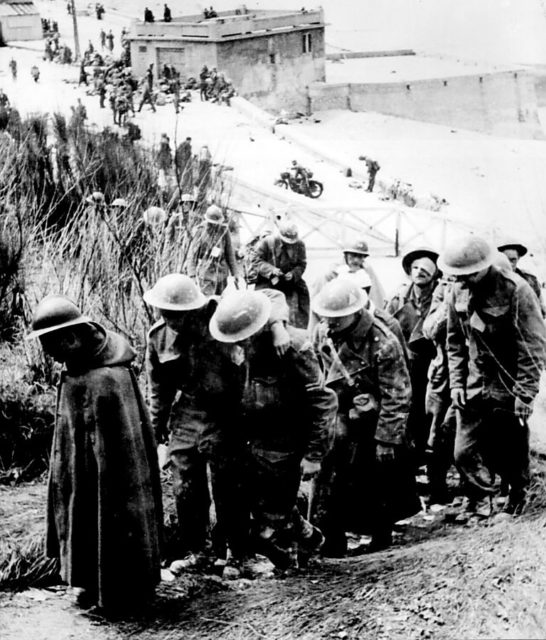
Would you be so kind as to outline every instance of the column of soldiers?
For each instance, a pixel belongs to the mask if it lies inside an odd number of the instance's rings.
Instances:
[[[274,285],[292,269],[274,256],[291,256],[275,243],[297,239],[297,230],[288,222],[256,254],[257,269],[271,287],[201,291],[196,276],[174,273],[162,277],[142,296],[161,318],[148,332],[145,357],[149,400],[145,404],[131,368],[135,353],[126,340],[89,319],[64,295],[47,296],[35,309],[31,337],[39,338],[45,351],[66,366],[61,380],[49,484],[48,555],[60,558],[63,579],[77,589],[79,604],[117,610],[149,600],[160,575],[162,512],[156,443],[167,443],[178,522],[174,572],[190,569],[223,570],[233,576],[254,576],[256,553],[267,557],[281,574],[305,566],[314,554],[337,557],[348,554],[348,531],[372,537],[357,553],[373,552],[390,546],[395,523],[420,511],[414,472],[426,461],[434,500],[447,501],[446,472],[454,460],[466,500],[462,514],[478,518],[491,516],[499,478],[508,490],[505,512],[518,515],[525,505],[529,480],[529,420],[545,358],[546,332],[538,297],[531,287],[485,239],[473,235],[454,241],[440,255],[425,247],[406,253],[401,264],[410,280],[386,304],[387,313],[378,308],[379,290],[366,264],[367,246],[362,239],[344,251],[346,269],[337,266],[314,292],[309,308],[316,316],[312,331],[292,326],[293,311],[283,290]],[[302,481],[308,483],[307,502],[297,499]],[[209,225],[225,225],[215,211],[209,211]],[[299,256],[294,268],[306,269]],[[215,519],[211,522],[210,503],[214,503]]]

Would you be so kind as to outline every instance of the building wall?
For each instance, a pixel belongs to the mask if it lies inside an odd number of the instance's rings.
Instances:
[[[198,77],[201,68],[205,64],[210,68],[214,66],[218,67],[216,42],[194,42],[168,41],[161,42],[140,40],[131,42],[131,63],[134,75],[138,77],[144,74],[150,63],[154,62],[154,70],[156,74],[160,73],[162,65],[166,62],[175,66],[184,79],[190,76]]]
[[[349,84],[330,85],[325,83],[316,83],[309,88],[310,106],[313,111],[344,108],[356,111],[370,111],[501,136],[534,139],[543,139],[544,135],[540,127],[537,110],[537,100],[533,79],[523,71],[509,71],[477,76],[470,76],[418,81],[407,83]]]
[[[305,110],[307,106],[307,86],[314,82],[325,81],[325,72],[324,29],[312,29],[218,43],[218,69],[231,79],[239,95],[258,103],[263,107],[274,110],[285,108]],[[303,36],[311,33],[311,51],[303,54]]]
[[[324,29],[320,28],[254,37],[247,37],[219,42],[202,42],[175,40],[132,40],[131,45],[131,62],[134,74],[142,76],[152,61],[157,75],[165,61],[175,66],[181,73],[183,78],[190,76],[198,77],[202,66],[215,67],[232,81],[239,94],[256,102],[265,108],[279,110],[283,108],[307,110],[307,86],[314,82],[323,82],[325,78],[325,56]],[[303,53],[303,37],[311,35],[311,50]]]
[[[5,42],[24,40],[38,40],[42,38],[42,31],[41,22],[39,14],[24,14],[26,15],[0,16],[0,31],[2,38]]]

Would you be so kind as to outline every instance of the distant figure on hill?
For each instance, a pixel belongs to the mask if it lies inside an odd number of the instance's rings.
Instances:
[[[112,52],[114,47],[114,35],[111,28],[106,36],[106,38],[107,42],[109,51]]]
[[[40,71],[37,65],[33,65],[30,70],[31,75],[36,83],[39,81],[40,73]]]
[[[155,21],[154,17],[153,12],[146,7],[144,11],[144,22],[153,22]]]
[[[166,3],[164,6],[164,14],[163,14],[165,23],[166,22],[171,22],[172,20],[171,10],[170,9]]]
[[[13,58],[12,58],[9,63],[9,67],[11,72],[12,78],[15,81],[17,78],[17,61]]]
[[[374,160],[366,156],[360,156],[359,159],[365,162],[367,167],[368,173],[368,184],[367,191],[372,193],[375,183],[375,178],[377,173],[380,169],[380,165]]]

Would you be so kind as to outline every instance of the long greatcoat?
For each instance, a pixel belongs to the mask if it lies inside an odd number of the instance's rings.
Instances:
[[[162,519],[161,493],[155,443],[147,413],[131,365],[136,353],[121,336],[106,331],[105,339],[99,350],[63,373],[58,391],[57,414],[49,472],[46,549],[48,557],[60,557],[62,579],[70,585],[86,589],[96,596],[98,605],[105,608],[116,607],[122,600],[134,604],[149,597],[160,578],[160,535]]]

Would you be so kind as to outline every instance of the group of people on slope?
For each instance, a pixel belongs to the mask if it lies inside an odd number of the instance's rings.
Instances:
[[[175,571],[226,565],[237,575],[252,576],[256,553],[265,555],[281,573],[303,566],[317,553],[337,557],[347,553],[347,532],[371,535],[371,541],[361,552],[375,551],[391,544],[394,523],[421,510],[415,483],[416,467],[427,462],[433,500],[447,500],[446,471],[454,460],[467,500],[461,515],[485,519],[493,513],[492,497],[503,484],[507,493],[505,512],[518,515],[524,507],[529,480],[528,423],[545,359],[546,331],[538,296],[505,256],[477,235],[450,242],[440,256],[429,248],[409,251],[401,263],[410,280],[381,308],[381,289],[367,260],[368,248],[362,239],[345,249],[345,264],[332,269],[313,289],[311,330],[291,326],[301,310],[278,285],[300,280],[305,266],[296,250],[292,270],[270,266],[298,236],[290,222],[272,240],[266,235],[257,251],[257,281],[255,290],[226,290],[221,297],[205,295],[190,276],[174,272],[161,278],[144,295],[144,301],[158,311],[160,319],[149,331],[145,356],[149,402],[143,402],[131,365],[136,354],[125,340],[92,321],[64,296],[48,296],[36,308],[31,336],[39,338],[45,351],[66,366],[61,380],[49,483],[48,554],[61,558],[62,577],[79,591],[80,602],[112,609],[148,600],[160,576],[162,510],[156,442],[167,442],[178,520]],[[500,245],[509,257],[526,251],[518,242]],[[298,497],[301,480],[312,483],[304,508]],[[210,499],[215,503],[216,522],[210,522]]]

